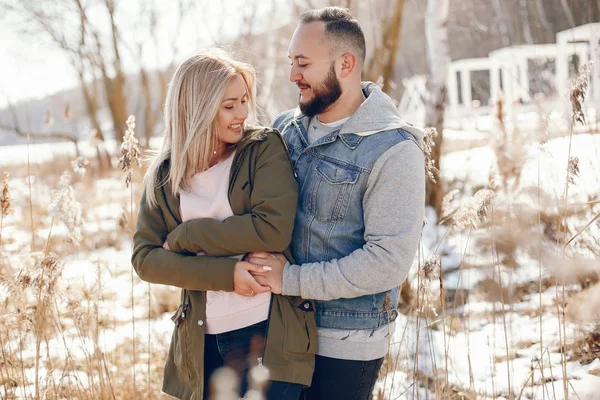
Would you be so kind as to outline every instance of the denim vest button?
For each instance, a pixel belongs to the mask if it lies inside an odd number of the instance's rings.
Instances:
[[[198,325],[201,326],[204,324],[203,320],[198,320]]]

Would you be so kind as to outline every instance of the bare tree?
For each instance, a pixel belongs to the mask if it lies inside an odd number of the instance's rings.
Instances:
[[[545,39],[546,43],[550,43],[554,42],[554,28],[548,19],[544,6],[543,0],[535,0],[536,11],[540,21],[541,29],[545,34]]]
[[[278,74],[277,70],[280,65],[276,62],[278,53],[284,51],[284,45],[286,41],[282,42],[277,34],[268,35],[263,42],[262,59],[267,61],[262,70],[262,78],[257,100],[263,110],[268,114],[264,116],[269,122],[274,115],[268,115],[269,112],[279,113],[275,94],[277,91],[276,89]],[[277,15],[278,9],[276,0],[271,0],[272,13]]]
[[[42,34],[49,39],[49,43],[67,56],[78,78],[89,118],[97,139],[104,140],[106,134],[100,123],[99,111],[105,108],[110,117],[117,142],[122,141],[127,115],[134,110],[142,114],[139,119],[146,143],[153,134],[160,119],[161,109],[166,93],[167,83],[181,48],[178,42],[185,19],[190,17],[195,4],[194,0],[178,0],[171,5],[177,7],[176,28],[171,43],[171,57],[165,66],[164,54],[159,51],[159,42],[165,42],[157,27],[161,15],[155,2],[140,2],[140,22],[138,28],[144,34],[130,36],[124,29],[132,29],[119,16],[119,2],[115,0],[64,0],[60,2],[25,0],[18,2],[11,0],[0,0],[0,7],[19,15],[25,23],[21,33],[33,37]],[[125,53],[138,63],[140,96],[134,99],[132,93],[138,93],[133,86],[135,79],[129,82],[124,70],[125,64],[123,57]],[[147,49],[156,49],[158,69],[152,71],[142,62],[143,56]]]
[[[114,0],[104,0],[104,4],[110,20],[110,32],[111,38],[109,46],[110,57],[108,61],[103,57],[100,47],[98,49],[97,66],[102,72],[102,79],[104,83],[107,99],[112,118],[115,137],[119,143],[122,142],[125,130],[125,124],[127,116],[125,94],[124,96],[125,77],[119,47],[120,33],[115,21],[115,4]],[[112,57],[112,74],[109,74],[107,67],[108,62]],[[98,32],[94,32],[94,37],[98,38]],[[96,40],[97,45],[100,46],[100,41]],[[75,1],[80,4],[80,0],[73,0]]]
[[[140,31],[134,44],[130,46],[125,43],[126,48],[137,62],[139,70],[139,81],[141,94],[134,109],[141,116],[137,129],[141,134],[143,140],[142,144],[147,145],[155,132],[162,112],[162,106],[166,97],[168,81],[175,67],[175,63],[180,54],[179,40],[183,21],[186,15],[190,13],[195,4],[190,0],[178,0],[176,5],[177,15],[175,32],[169,46],[172,51],[169,63],[165,67],[149,70],[143,62],[144,51],[151,47],[155,48],[156,64],[159,65],[163,56],[159,51],[159,41],[165,38],[159,37],[158,27],[159,17],[157,8],[151,3],[145,2],[141,3],[140,17],[136,29]],[[143,34],[148,31],[148,35]]]
[[[64,51],[76,73],[92,128],[92,133],[96,142],[96,148],[99,166],[103,168],[110,165],[109,157],[102,144],[104,140],[104,133],[101,127],[98,116],[98,88],[95,81],[89,83],[85,81],[88,74],[91,63],[86,47],[86,33],[88,21],[83,8],[79,0],[73,0],[74,8],[63,7],[43,8],[36,4],[29,1],[20,2],[20,7],[16,7],[13,2],[7,1],[0,2],[0,7],[6,11],[18,14],[27,21],[32,22],[37,29],[27,32],[34,34],[40,30],[47,35],[51,43],[59,49]],[[73,142],[78,155],[78,138],[74,134],[62,132],[31,132],[20,127],[14,106],[9,105],[13,120],[12,125],[3,124],[2,128],[13,132],[19,136],[37,139],[58,139]],[[67,25],[64,15],[70,12],[77,12],[80,17],[72,20],[75,24],[71,41],[65,31],[61,31],[58,27]],[[32,29],[29,25],[26,29]]]
[[[404,8],[405,0],[395,0],[395,4],[392,15],[383,22],[383,28],[381,32],[382,38],[381,42],[376,48],[372,59],[367,65],[364,75],[369,79],[375,81],[382,80],[383,84],[382,90],[387,93],[390,93],[392,86],[392,80],[400,39],[403,12]]]
[[[70,0],[60,3],[42,1],[23,0],[16,6],[14,2],[4,0],[0,3],[5,8],[20,15],[26,22],[27,29],[24,33],[35,34],[44,33],[55,47],[65,52],[78,76],[89,117],[96,132],[97,137],[103,140],[104,134],[99,123],[97,114],[99,97],[95,83],[87,84],[86,80],[90,77],[96,77],[99,71],[102,80],[108,105],[112,116],[116,139],[121,141],[124,131],[126,114],[125,107],[125,99],[123,91],[124,83],[124,77],[118,45],[120,35],[114,18],[115,8],[112,0],[104,0],[103,4],[109,15],[111,39],[106,47],[100,37],[100,32],[89,20],[86,7],[81,0]],[[108,67],[109,62],[111,73]]]
[[[497,21],[502,40],[502,43],[505,47],[511,45],[511,40],[508,27],[507,26],[502,7],[502,4],[500,0],[493,0],[492,4],[495,12],[496,18],[499,20]]]
[[[563,10],[564,14],[567,18],[569,22],[569,26],[572,28],[576,26],[576,23],[572,12],[567,0],[560,0],[560,4]]]
[[[443,141],[443,134],[444,114],[446,102],[446,79],[451,61],[449,53],[447,25],[448,27],[449,0],[428,0],[425,16],[425,33],[427,48],[428,72],[427,87],[429,95],[426,101],[426,126],[436,127],[437,135],[434,139],[435,144],[431,155],[435,168],[439,171],[440,167],[441,148]],[[441,215],[441,210],[443,194],[443,187],[440,174],[436,176],[436,184],[428,179],[426,187],[426,204],[435,208],[437,215]]]
[[[529,14],[527,0],[519,0],[520,19],[522,26],[524,39],[525,43],[530,45],[534,43],[533,37],[531,31],[529,20]]]

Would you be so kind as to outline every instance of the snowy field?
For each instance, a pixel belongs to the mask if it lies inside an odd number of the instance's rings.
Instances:
[[[376,387],[383,399],[437,398],[462,399],[498,399],[503,398],[564,399],[563,376],[567,377],[569,398],[600,399],[600,353],[594,353],[583,362],[572,349],[561,354],[561,343],[577,346],[600,326],[600,315],[587,313],[585,321],[577,317],[576,303],[600,306],[598,283],[583,290],[577,282],[569,281],[564,287],[572,318],[561,325],[557,317],[557,302],[561,302],[563,286],[550,283],[557,274],[545,258],[535,259],[530,252],[516,249],[510,267],[478,242],[490,236],[490,226],[465,230],[454,229],[452,224],[438,225],[435,212],[428,210],[421,248],[410,277],[411,287],[417,297],[428,301],[418,303],[419,311],[400,315],[390,345],[391,358],[386,361],[387,374],[383,374]],[[83,366],[98,350],[104,354],[107,373],[118,375],[131,374],[132,346],[137,346],[136,369],[140,386],[146,385],[146,370],[150,371],[151,388],[160,388],[160,376],[173,325],[169,317],[178,300],[177,291],[131,278],[131,215],[135,215],[141,187],[139,172],[134,177],[134,191],[125,188],[124,177],[118,170],[103,177],[73,175],[74,193],[82,208],[81,246],[77,247],[65,241],[72,232],[47,211],[58,179],[43,174],[43,165],[58,156],[74,156],[74,145],[57,143],[29,146],[29,157],[32,164],[41,165],[32,178],[31,197],[26,171],[27,147],[0,147],[0,170],[9,169],[14,211],[3,220],[0,249],[10,271],[15,273],[32,264],[30,247],[33,240],[38,252],[51,236],[52,248],[64,262],[61,276],[57,283],[55,308],[62,331],[51,334],[51,339],[41,345],[41,354],[49,359],[62,360],[66,356]],[[569,205],[575,206],[595,201],[600,197],[600,135],[578,134],[549,140],[542,145],[532,139],[503,149],[521,168],[518,181],[508,192],[499,185],[495,208],[505,210],[524,204],[537,210],[534,196],[527,196],[528,188],[540,188],[546,202],[544,211],[559,210],[565,186],[566,168],[570,157],[578,157],[578,172],[569,188]],[[489,185],[491,172],[502,183],[499,154],[491,145],[449,154],[442,158],[443,177],[449,188],[458,190],[449,207],[454,210],[468,203],[476,191]],[[23,375],[28,385],[16,389],[17,399],[34,392],[35,370],[32,361],[36,353],[34,337],[13,337],[5,344],[9,349],[22,348]],[[565,256],[587,260],[587,269],[600,272],[597,252],[580,244],[582,240],[592,241],[600,237],[597,221],[585,230]],[[441,308],[439,279],[424,282],[417,266],[437,254],[441,256],[444,288],[455,297]],[[61,374],[62,368],[53,368],[54,381],[64,384],[68,381],[84,388],[94,382],[83,367]],[[586,211],[573,215],[568,222],[571,231],[578,232],[599,210],[598,203],[592,203]],[[15,288],[1,281],[9,278],[0,274],[0,304],[9,305]],[[507,289],[500,300],[491,293],[498,278]],[[447,132],[455,138],[476,137],[481,133],[454,130]],[[81,154],[91,159],[96,153],[87,143],[80,143]],[[28,218],[31,209],[36,213],[33,239]],[[45,382],[49,365],[43,362],[39,374]],[[439,387],[447,381],[446,390],[441,397]],[[96,323],[82,324],[86,316]]]
[[[470,237],[464,233],[451,232],[439,243],[448,228],[435,225],[435,213],[428,211],[428,221],[423,234],[423,260],[434,254],[442,254],[445,290],[466,290],[469,294],[468,301],[462,306],[446,311],[446,334],[441,328],[429,329],[424,327],[442,319],[442,314],[417,323],[414,318],[402,318],[395,332],[391,353],[398,355],[399,371],[391,373],[377,383],[384,391],[386,399],[400,399],[427,398],[427,389],[413,385],[416,345],[416,331],[420,332],[418,369],[433,377],[435,370],[445,369],[447,361],[449,383],[472,391],[468,398],[492,399],[509,397],[508,379],[510,370],[510,388],[514,398],[543,399],[564,398],[557,310],[554,300],[561,298],[562,287],[553,286],[537,292],[538,277],[552,277],[551,267],[525,254],[517,254],[518,268],[497,267],[493,255],[482,252],[474,244],[476,236],[490,233],[472,231]],[[536,141],[522,148],[524,160],[519,188],[541,187],[546,195],[558,205],[564,190],[568,159],[569,137],[548,140],[542,147]],[[497,162],[496,154],[490,146],[453,153],[442,158],[443,177],[448,182],[458,182],[463,199],[488,183],[490,170]],[[579,158],[579,171],[574,184],[569,187],[569,205],[577,204],[600,198],[600,135],[579,134],[572,137],[571,156]],[[566,361],[569,398],[600,399],[600,351],[596,351],[593,362],[583,364],[578,361]],[[573,296],[572,314],[577,314],[576,305],[587,310],[584,321],[566,322],[566,344],[576,342],[591,332],[599,333],[600,311],[587,309],[600,306],[600,285]],[[500,274],[504,282],[516,286],[535,285],[534,290],[511,304],[503,304],[499,301],[486,301],[485,296],[477,294],[480,284]],[[600,271],[599,254],[579,249],[593,271]],[[590,236],[600,239],[600,226],[596,223],[587,228]],[[430,288],[435,298],[439,295],[439,281],[433,281]],[[580,285],[567,285],[566,290],[572,293],[581,292]],[[585,217],[580,221],[569,221],[579,227],[586,225]],[[417,272],[413,266],[411,281],[416,286]],[[493,315],[504,310],[506,321]],[[463,260],[470,265],[469,269],[458,268]]]

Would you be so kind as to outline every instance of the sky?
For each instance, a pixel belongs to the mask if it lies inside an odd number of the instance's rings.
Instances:
[[[77,77],[65,53],[54,48],[44,36],[20,33],[24,22],[15,16],[0,17],[0,108],[5,107],[9,102],[14,103],[28,99],[42,98],[61,90],[77,86]],[[181,31],[177,44],[180,48],[179,59],[186,56],[201,48],[215,43],[215,38],[231,38],[236,36],[243,27],[241,23],[244,14],[249,14],[252,10],[243,7],[251,1],[239,0],[198,0],[190,18],[180,27]],[[142,1],[155,3],[160,11],[156,36],[160,38],[159,49],[148,49],[143,56],[143,64],[150,67],[160,66],[172,57],[172,38],[175,34],[176,28],[177,13],[172,0],[118,0],[120,23],[129,27],[124,34],[137,39],[150,36],[142,23],[140,28],[139,7]],[[269,1],[258,1],[257,22],[267,18],[271,21],[285,22],[287,14],[284,0],[273,0]],[[124,62],[129,73],[137,70],[137,60],[124,52]],[[95,11],[91,6],[89,16],[92,21],[101,21],[105,12]],[[258,22],[255,27],[267,27],[271,25]],[[273,6],[280,17],[273,18]]]

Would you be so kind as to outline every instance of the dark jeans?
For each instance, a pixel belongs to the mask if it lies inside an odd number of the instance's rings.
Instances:
[[[372,399],[372,393],[378,374],[383,362],[383,358],[370,361],[361,361],[337,359],[319,356],[316,356],[314,373],[311,386],[305,390],[305,400],[368,400]]]
[[[248,379],[247,374],[250,367],[257,364],[257,358],[262,356],[264,348],[264,339],[266,331],[267,321],[236,330],[215,335],[205,334],[204,363],[204,400],[209,399],[210,392],[209,387],[210,378],[214,371],[221,367],[226,366],[236,371],[241,381],[240,390],[240,397],[246,393],[248,386]],[[284,382],[271,381],[267,392],[267,400],[298,400],[302,389],[301,385]]]

